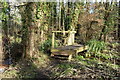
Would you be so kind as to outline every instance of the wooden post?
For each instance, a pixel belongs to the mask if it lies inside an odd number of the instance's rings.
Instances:
[[[69,54],[68,61],[71,61],[72,57],[72,53],[70,56]]]
[[[75,34],[76,33],[72,32],[70,33],[72,42],[71,41],[72,45],[74,44]]]
[[[53,31],[52,36],[52,48],[54,48],[55,37],[55,33]]]
[[[74,43],[74,37],[75,33],[71,31],[69,33],[67,45],[73,45]]]

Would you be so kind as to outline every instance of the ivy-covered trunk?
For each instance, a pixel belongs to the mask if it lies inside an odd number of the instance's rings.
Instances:
[[[1,64],[4,56],[3,55],[3,50],[2,41],[3,43],[2,38],[2,28],[1,30],[2,23],[0,21],[0,64]]]
[[[9,15],[9,11],[8,13],[9,9],[9,4],[5,2],[2,2],[1,4],[2,8],[0,10],[0,64],[2,64],[3,60],[4,62],[5,56],[9,54],[9,50],[8,46],[9,44],[8,31],[9,24],[8,23],[10,16]]]
[[[3,57],[3,50],[2,47],[3,49],[2,42],[2,22],[0,22],[0,65],[2,63]],[[0,12],[2,12],[2,9],[0,9]],[[2,16],[0,16],[0,19],[2,19]]]
[[[118,20],[118,38],[120,42],[120,18]],[[120,0],[119,2],[119,12],[120,10]],[[120,17],[120,12],[118,13],[118,17]]]
[[[36,21],[36,3],[28,3],[26,6],[25,10],[23,11],[26,12],[21,15],[25,15],[21,18],[23,18],[22,22],[23,20],[23,25],[22,34],[23,32],[22,37],[23,51],[24,55],[23,53],[23,57],[28,57],[28,56],[32,57],[37,48],[35,48],[35,41],[36,39],[34,38],[38,38],[34,36],[36,36],[35,33],[35,29],[37,28]]]
[[[100,39],[98,40],[102,40],[102,36],[103,36],[103,40],[106,41],[107,33],[108,24],[109,12],[108,13],[109,7],[109,2],[107,2],[103,5],[105,6],[105,11],[106,9],[104,16],[104,25],[102,29],[101,36],[100,34]]]

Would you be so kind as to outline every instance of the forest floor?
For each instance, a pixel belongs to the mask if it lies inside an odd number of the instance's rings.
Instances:
[[[30,79],[34,78],[53,79],[84,79],[84,80],[88,79],[92,80],[91,79],[97,80],[99,79],[106,80],[119,80],[120,78],[120,65],[118,64],[119,65],[111,64],[113,63],[103,61],[103,62],[96,59],[85,58],[80,56],[78,56],[71,61],[70,62],[66,60],[62,60],[50,58],[49,57],[44,55],[43,57],[42,55],[42,59],[40,58],[38,63],[38,60],[32,59],[21,60],[15,65],[15,64],[10,66],[9,69],[8,69],[2,74],[2,78],[32,78]],[[33,62],[32,60],[33,60],[35,61]]]
[[[76,79],[87,80],[85,79],[92,80],[90,79],[99,80],[120,80],[120,55],[119,51],[115,52],[116,50],[115,51],[113,50],[110,55],[106,53],[107,54],[103,53],[105,55],[100,55],[101,59],[100,60],[98,56],[97,55],[95,59],[95,57],[91,57],[87,58],[81,55],[79,55],[75,57],[70,61],[66,60],[55,59],[41,52],[39,55],[35,55],[38,57],[34,58],[33,57],[31,58],[21,59],[15,63],[10,65],[9,67],[4,73],[0,74],[0,77],[3,78],[15,78],[19,79],[24,78],[32,79],[34,78],[38,79],[38,80],[42,78],[43,79],[57,79],[55,80],[62,79]],[[112,58],[110,60],[110,57],[114,57]],[[118,47],[119,49],[120,47],[120,46]],[[82,54],[84,54],[83,52]]]

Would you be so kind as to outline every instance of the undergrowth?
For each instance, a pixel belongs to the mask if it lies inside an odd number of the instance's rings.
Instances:
[[[42,43],[39,45],[39,50],[45,53],[50,53],[50,51],[52,47],[52,41],[53,40],[49,39],[47,40],[46,40]],[[55,40],[54,46],[57,47],[58,45],[58,44]]]
[[[37,76],[41,76],[38,73],[39,69],[43,69],[41,70],[46,71],[46,75],[47,74],[51,77],[56,79],[63,78],[77,77],[79,79],[87,79],[85,78],[99,80],[104,80],[108,79],[115,80],[120,78],[120,65],[119,61],[117,64],[117,60],[119,60],[120,59],[119,52],[115,52],[113,49],[109,50],[108,50],[106,46],[105,50],[106,48],[106,51],[104,51],[104,48],[100,48],[99,46],[99,50],[97,46],[95,47],[96,44],[94,44],[94,47],[95,51],[93,49],[93,52],[95,52],[94,56],[93,55],[89,56],[90,57],[83,55],[84,56],[78,55],[73,59],[73,60],[69,62],[65,61],[61,61],[61,63],[58,63],[56,60],[56,63],[50,61],[48,56],[41,52],[37,55],[37,57],[25,59],[29,61],[23,61],[21,60],[17,65],[13,66],[8,70],[5,71],[3,75],[8,78],[36,78]],[[116,43],[114,46],[115,47]],[[90,48],[89,51],[90,53]],[[92,53],[92,48],[91,51]],[[101,44],[100,42],[99,44]],[[52,62],[52,66],[51,64]],[[42,73],[41,71],[40,73]],[[47,45],[47,42],[46,43]],[[98,49],[95,49],[96,48]],[[50,73],[47,73],[48,72]]]
[[[94,56],[98,53],[99,53],[106,48],[106,43],[103,41],[94,40],[90,40],[87,44],[89,46],[88,51],[86,54],[86,57]]]

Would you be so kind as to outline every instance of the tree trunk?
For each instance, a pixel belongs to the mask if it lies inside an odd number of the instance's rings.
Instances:
[[[120,42],[120,18],[118,20],[118,39]],[[119,10],[118,17],[120,17],[120,1],[119,2]]]
[[[4,64],[2,63],[7,55],[8,57],[9,55],[9,46],[8,48],[9,42],[8,31],[9,23],[8,23],[10,16],[10,12],[9,14],[10,10],[9,11],[10,8],[9,3],[5,5],[9,5],[7,7],[3,5],[2,4],[3,7],[0,11],[1,13],[2,11],[5,16],[2,15],[1,19],[2,19],[0,23],[0,64]],[[8,11],[8,12],[5,11],[9,10]]]
[[[2,64],[4,56],[3,57],[3,52],[2,39],[2,31],[1,27],[0,28],[0,64]],[[1,26],[2,26],[2,23],[0,21],[0,26]]]
[[[106,41],[106,35],[107,37],[106,29],[108,25],[107,24],[109,16],[109,11],[108,13],[109,6],[109,2],[106,2],[105,4],[105,8],[106,12],[105,10],[104,21],[105,19],[104,25],[101,32],[99,40],[102,40],[102,36],[103,36],[103,40]]]
[[[21,14],[25,16],[21,17],[26,21],[24,22],[23,23],[23,27],[24,25],[23,29],[22,42],[23,46],[23,50],[24,54],[23,57],[30,57],[28,56],[32,57],[34,53],[36,48],[35,47],[35,37],[36,39],[35,35],[36,23],[35,19],[36,21],[36,3],[31,3],[33,2],[29,3],[26,5],[25,14]]]

